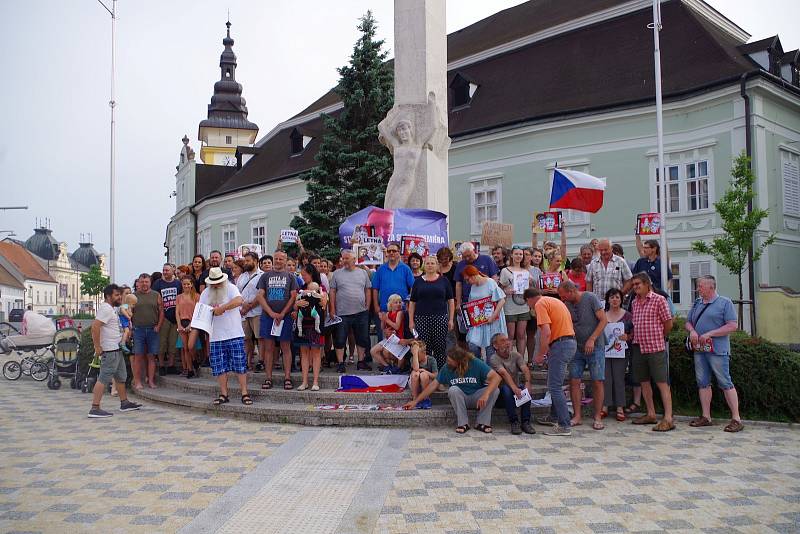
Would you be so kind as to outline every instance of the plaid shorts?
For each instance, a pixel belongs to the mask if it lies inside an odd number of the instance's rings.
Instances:
[[[240,374],[245,374],[247,371],[247,360],[244,348],[244,338],[240,337],[221,341],[212,341],[210,344],[210,356],[209,358],[213,376],[219,376],[229,372]]]

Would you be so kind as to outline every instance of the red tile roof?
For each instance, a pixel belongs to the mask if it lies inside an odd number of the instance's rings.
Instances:
[[[33,256],[33,255],[22,246],[12,242],[6,241],[0,242],[0,255],[13,264],[15,268],[21,272],[26,279],[35,280],[45,282],[56,283],[56,280],[52,278]]]
[[[0,285],[12,287],[25,290],[25,286],[12,276],[10,272],[1,265],[0,266]]]

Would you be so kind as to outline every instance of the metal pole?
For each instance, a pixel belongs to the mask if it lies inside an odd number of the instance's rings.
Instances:
[[[109,103],[111,110],[110,141],[110,236],[109,259],[109,274],[112,281],[114,280],[115,270],[115,165],[115,57],[116,0],[112,0],[112,4],[111,17],[112,21],[111,28],[111,99]]]
[[[661,71],[660,50],[659,32],[661,28],[660,0],[653,0],[653,10],[654,54],[656,101],[657,140],[658,158],[658,175],[661,183],[656,185],[661,189],[659,208],[661,222],[660,227],[660,246],[661,288],[667,293],[668,276],[667,245],[667,229],[666,225],[667,203],[667,178],[664,165],[663,130],[663,117]]]

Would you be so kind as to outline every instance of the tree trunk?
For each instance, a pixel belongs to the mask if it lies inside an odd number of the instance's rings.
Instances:
[[[739,292],[738,307],[738,327],[740,330],[744,330],[743,325],[743,292],[742,273],[741,270],[738,274],[738,288]],[[753,305],[751,302],[751,306]]]

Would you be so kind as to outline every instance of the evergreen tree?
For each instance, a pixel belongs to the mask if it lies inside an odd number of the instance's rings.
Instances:
[[[301,215],[294,218],[290,225],[298,230],[304,246],[332,259],[338,254],[339,245],[338,228],[347,216],[370,205],[382,206],[387,185],[393,169],[393,161],[387,149],[379,143],[377,126],[393,105],[393,70],[386,60],[387,52],[382,50],[385,41],[375,40],[376,22],[369,10],[360,20],[358,30],[362,33],[355,46],[348,65],[339,68],[340,81],[334,90],[345,106],[337,115],[323,115],[325,133],[316,156],[317,166],[302,175],[307,184],[308,199],[300,205]]]
[[[739,326],[742,327],[743,274],[748,268],[747,258],[753,244],[755,234],[762,220],[768,217],[768,210],[753,208],[748,214],[748,206],[755,198],[756,194],[754,190],[755,178],[750,165],[750,159],[743,152],[735,159],[731,174],[730,187],[719,201],[715,202],[714,206],[722,221],[723,235],[715,238],[709,243],[702,241],[692,242],[692,249],[697,252],[710,255],[718,262],[738,277],[739,307]],[[765,248],[774,242],[776,234],[772,233],[765,238],[759,246],[752,250],[753,263],[759,260]]]

